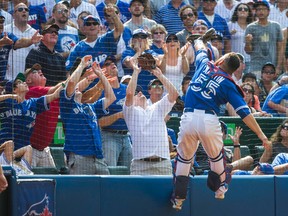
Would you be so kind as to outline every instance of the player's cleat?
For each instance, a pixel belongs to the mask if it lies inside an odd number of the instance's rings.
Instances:
[[[210,29],[205,32],[205,33],[201,38],[204,43],[208,43],[206,42],[209,41],[214,38],[215,38],[216,33],[214,28],[210,28]]]
[[[228,185],[226,183],[225,185],[220,187],[215,193],[215,198],[218,199],[223,200],[225,197],[225,193],[226,193],[228,189]]]
[[[172,206],[174,209],[178,211],[182,209],[183,201],[184,203],[185,199],[177,199],[172,197],[170,200],[171,201],[173,205]]]

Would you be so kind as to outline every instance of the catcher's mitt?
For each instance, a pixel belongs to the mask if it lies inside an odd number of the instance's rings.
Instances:
[[[148,53],[145,53],[141,55],[137,58],[138,62],[138,66],[142,68],[144,70],[148,70],[155,69],[156,67],[156,61],[152,55]]]
[[[207,41],[213,40],[216,36],[215,30],[214,28],[210,28],[210,29],[206,31],[204,35],[196,34],[191,35],[186,38],[186,40],[190,42],[192,45],[196,39],[200,39],[201,40],[205,43],[207,43]]]

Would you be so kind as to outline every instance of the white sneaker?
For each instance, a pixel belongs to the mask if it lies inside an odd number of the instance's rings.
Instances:
[[[228,190],[228,185],[223,185],[225,186],[221,186],[215,193],[215,198],[217,199],[221,199],[221,200],[225,198],[225,194]]]

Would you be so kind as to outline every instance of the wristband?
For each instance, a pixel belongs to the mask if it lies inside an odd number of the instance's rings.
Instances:
[[[240,148],[240,144],[236,145],[233,145],[234,148]]]

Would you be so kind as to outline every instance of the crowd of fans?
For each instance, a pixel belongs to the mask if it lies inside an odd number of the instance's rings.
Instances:
[[[49,146],[52,141],[59,115],[62,121],[65,134],[64,152],[66,164],[72,174],[109,174],[108,166],[124,165],[135,174],[172,174],[167,156],[170,141],[170,153],[175,156],[174,152],[177,141],[163,132],[163,125],[169,118],[169,112],[173,110],[182,113],[186,91],[195,72],[195,50],[192,42],[213,27],[217,33],[207,44],[209,58],[213,61],[230,52],[236,52],[240,61],[240,66],[230,78],[244,91],[244,98],[253,116],[270,117],[286,117],[288,112],[288,0],[282,0],[155,0],[78,0],[62,1],[12,0],[0,2],[0,138],[1,164],[22,163],[22,170],[30,170],[34,167],[48,167],[55,166]],[[271,137],[272,145],[266,146],[259,163],[251,173],[237,170],[244,168],[249,170],[253,164],[253,158],[242,158],[239,154],[239,140],[242,130],[238,128],[231,138],[234,143],[236,157],[230,160],[236,174],[287,174],[288,124],[285,120]],[[137,58],[145,52],[153,55],[160,70],[145,70],[137,67]],[[230,104],[220,107],[219,116],[238,116]],[[145,113],[139,114],[133,103],[143,107]],[[197,151],[194,164],[203,162],[207,167],[208,159],[197,161]],[[158,143],[151,144],[157,139],[150,134],[160,137]],[[175,103],[174,107],[166,111],[171,103]],[[169,135],[174,139],[175,135],[168,129]],[[136,112],[135,116],[131,118],[131,111]]]

